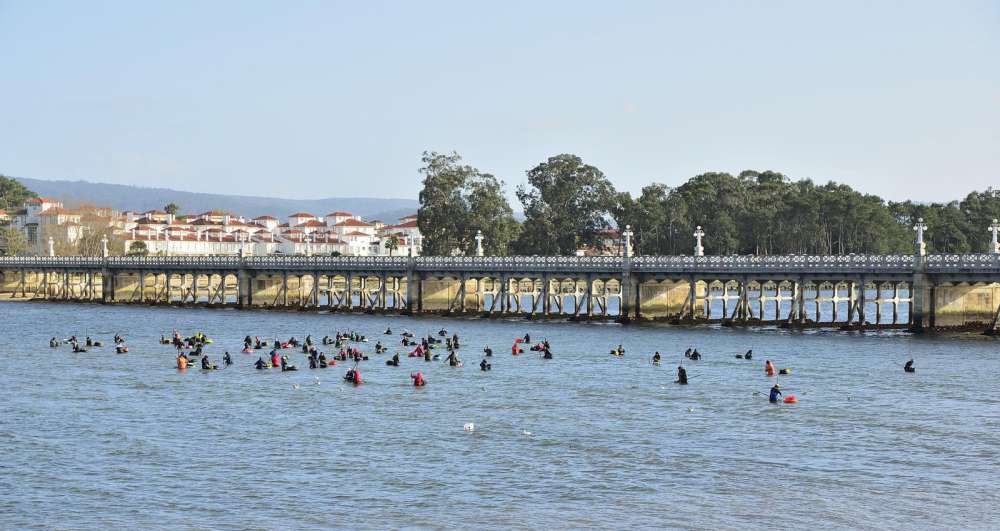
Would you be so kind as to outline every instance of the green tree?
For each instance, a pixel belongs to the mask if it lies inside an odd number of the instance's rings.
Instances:
[[[179,210],[179,206],[175,203],[171,202],[172,203],[168,203],[164,208],[164,211],[169,214],[173,215],[177,214]]]
[[[400,238],[396,235],[391,235],[384,240],[384,247],[388,250],[389,256],[392,256],[394,251],[396,251],[399,247],[400,242]]]
[[[126,256],[147,256],[149,252],[147,245],[142,241],[133,241],[130,245]]]
[[[518,187],[517,196],[524,206],[525,220],[516,247],[521,254],[558,255],[572,255],[583,245],[599,247],[602,232],[610,227],[611,210],[615,208],[616,196],[613,186],[598,168],[585,164],[577,155],[561,154],[550,158],[527,172],[529,187]]]
[[[28,189],[15,179],[0,175],[0,210],[13,210],[21,207],[25,200],[30,198],[37,197],[37,194]]]
[[[423,237],[422,249],[425,255],[449,255],[455,250],[468,254],[475,249],[475,235],[478,230],[483,232],[487,248],[493,254],[507,254],[509,245],[517,236],[519,227],[503,191],[503,182],[471,166],[462,164],[462,158],[455,152],[447,155],[434,152],[424,152],[422,159],[424,165],[419,171],[424,175],[423,188],[419,195],[418,225]]]
[[[6,226],[0,228],[0,250],[4,256],[15,256],[24,253],[27,249],[27,241],[23,232],[13,227]]]

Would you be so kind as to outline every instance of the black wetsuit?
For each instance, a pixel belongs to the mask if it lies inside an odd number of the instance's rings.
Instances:
[[[688,379],[685,368],[679,367],[677,373],[677,378],[676,383],[683,385],[688,384]]]

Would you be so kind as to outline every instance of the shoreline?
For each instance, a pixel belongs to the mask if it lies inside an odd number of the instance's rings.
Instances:
[[[293,313],[321,315],[365,315],[391,317],[430,318],[440,318],[456,320],[497,321],[512,321],[542,323],[589,323],[603,325],[631,326],[647,328],[694,330],[692,329],[719,330],[733,329],[771,332],[775,331],[849,333],[859,334],[891,332],[895,335],[914,337],[969,337],[1000,338],[1000,330],[991,334],[978,327],[962,327],[927,329],[920,331],[912,331],[908,325],[868,325],[862,329],[855,324],[849,325],[829,326],[813,323],[802,324],[770,321],[741,323],[720,320],[680,321],[674,318],[631,320],[622,323],[616,316],[598,317],[579,317],[559,315],[547,316],[524,314],[490,314],[479,312],[464,312],[430,311],[414,314],[399,311],[345,310],[341,309],[288,307],[241,307],[230,304],[186,303],[154,304],[122,303],[104,304],[97,301],[78,301],[50,300],[39,298],[16,298],[5,294],[0,296],[0,303],[43,303],[125,307],[138,307],[154,309],[229,310],[256,312]]]

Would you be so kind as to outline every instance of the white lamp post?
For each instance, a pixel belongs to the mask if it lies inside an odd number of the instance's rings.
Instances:
[[[916,231],[915,254],[918,256],[924,256],[926,247],[924,240],[924,232],[928,226],[924,223],[923,218],[918,218],[916,223],[912,229]]]

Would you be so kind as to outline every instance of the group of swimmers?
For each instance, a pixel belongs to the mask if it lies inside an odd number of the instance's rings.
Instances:
[[[71,345],[72,352],[77,353],[86,353],[89,348],[103,347],[103,343],[88,336],[86,336],[82,346],[75,334],[61,342],[56,337],[52,337],[49,342],[50,348],[57,348],[64,343]],[[113,339],[116,353],[121,354],[129,352],[129,347],[125,343],[125,339],[119,334],[115,334]]]

